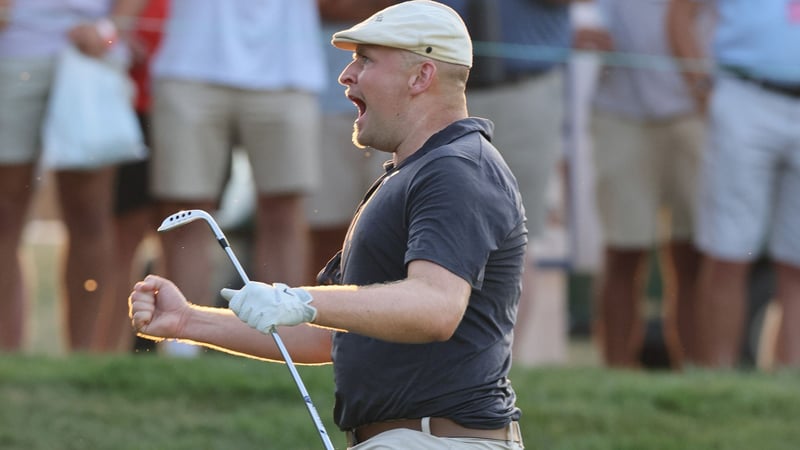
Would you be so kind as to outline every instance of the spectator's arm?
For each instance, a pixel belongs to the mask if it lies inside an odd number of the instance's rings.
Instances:
[[[603,28],[591,27],[577,27],[574,34],[573,45],[576,49],[595,51],[608,52],[613,50],[613,41],[609,32]]]
[[[697,34],[697,25],[699,16],[704,6],[702,2],[697,0],[670,0],[667,16],[667,27],[668,39],[673,55],[680,60],[683,70],[683,75],[689,89],[697,104],[700,111],[705,112],[711,87],[711,78],[706,67],[701,67],[700,62],[707,58]]]
[[[110,16],[91,23],[83,23],[72,28],[69,32],[70,40],[84,53],[90,56],[99,57],[103,55],[113,43],[131,31],[138,15],[148,0],[117,0],[112,9]]]
[[[133,30],[138,17],[143,8],[146,6],[149,0],[116,0],[112,9],[110,19],[120,31],[123,35],[129,33]]]
[[[593,20],[575,20],[573,38],[573,47],[577,49],[582,50],[605,52],[609,52],[614,50],[614,45],[612,36],[606,27],[606,19],[603,13],[601,6],[592,0],[577,0],[574,2],[583,4],[575,7],[581,9],[581,11],[592,11],[591,17],[597,19]]]
[[[4,29],[8,22],[10,15],[10,11],[13,0],[0,0],[0,32]]]
[[[321,17],[325,20],[338,21],[359,22],[367,18],[376,12],[397,3],[401,0],[318,0],[317,2]]]

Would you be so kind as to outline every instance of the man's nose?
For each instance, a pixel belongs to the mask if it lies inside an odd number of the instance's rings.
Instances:
[[[352,63],[349,63],[343,70],[339,76],[338,81],[341,84],[346,86],[355,83],[356,79],[355,72],[352,68]]]

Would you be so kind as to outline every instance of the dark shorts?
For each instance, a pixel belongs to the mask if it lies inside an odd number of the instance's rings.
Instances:
[[[149,164],[149,159],[146,160],[123,164],[118,169],[115,190],[115,194],[114,215],[120,215],[141,208],[151,205],[153,203],[153,199],[149,191],[149,179],[150,173]],[[139,113],[138,117],[145,139],[145,143],[150,148],[149,135],[149,119],[146,114]]]

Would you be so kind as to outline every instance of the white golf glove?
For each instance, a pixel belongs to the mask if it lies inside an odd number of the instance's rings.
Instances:
[[[248,282],[241,290],[223,288],[221,292],[222,297],[229,301],[229,307],[243,322],[265,334],[274,332],[276,327],[280,325],[292,326],[315,320],[317,310],[309,304],[313,299],[309,292],[300,288],[291,288],[285,284],[277,283],[271,285],[259,282]]]

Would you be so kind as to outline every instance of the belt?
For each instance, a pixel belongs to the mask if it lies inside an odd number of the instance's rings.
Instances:
[[[751,75],[746,70],[735,67],[725,67],[724,70],[728,73],[739,79],[756,85],[765,90],[795,98],[800,98],[800,84],[786,84],[778,83]]]
[[[513,421],[501,429],[478,429],[464,427],[447,418],[432,417],[419,419],[404,419],[379,422],[364,425],[347,432],[348,447],[365,441],[383,432],[395,429],[407,429],[425,432],[434,436],[449,438],[470,438],[489,439],[521,443],[522,439],[518,421]]]
[[[512,85],[536,78],[551,72],[551,69],[547,69],[537,70],[526,72],[504,73],[500,79],[483,80],[478,77],[469,77],[467,84],[467,91],[474,91],[511,86]]]

